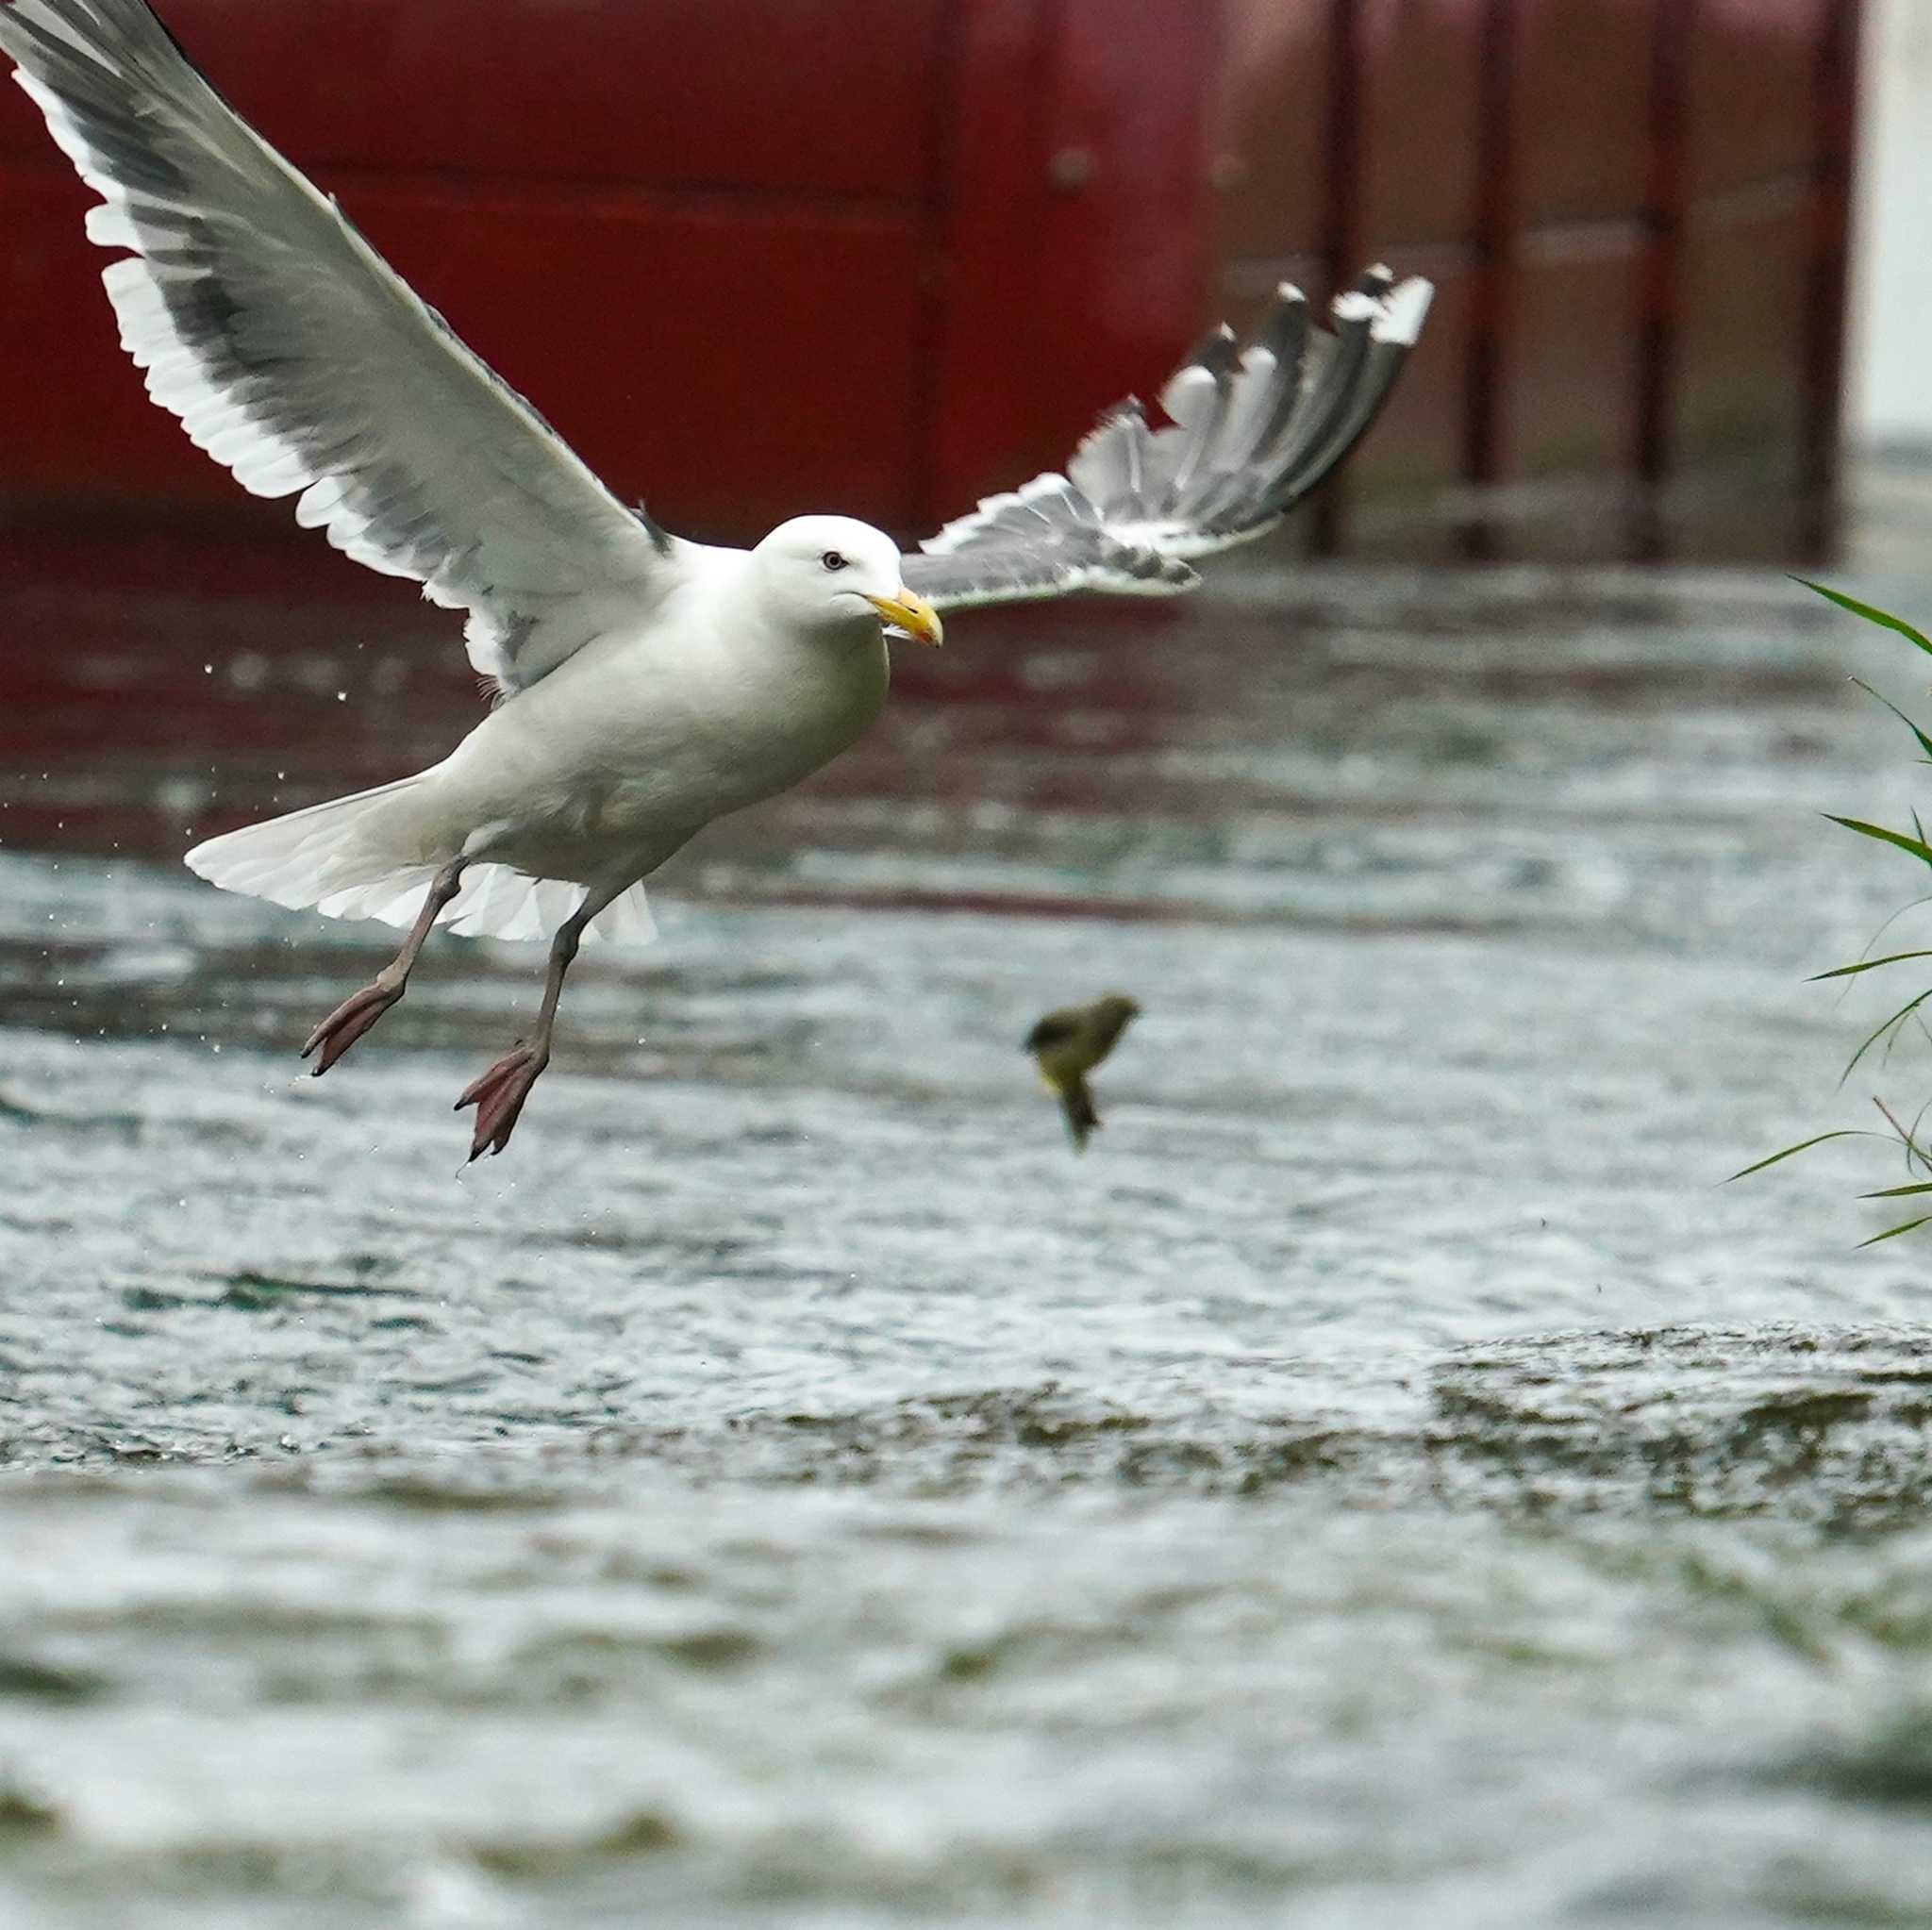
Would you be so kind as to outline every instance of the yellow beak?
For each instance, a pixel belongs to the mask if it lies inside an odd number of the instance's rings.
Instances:
[[[895,598],[866,596],[887,623],[911,638],[935,647],[943,642],[943,627],[938,613],[929,602],[903,587]]]

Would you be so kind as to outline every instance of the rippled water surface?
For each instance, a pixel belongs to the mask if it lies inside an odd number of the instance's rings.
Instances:
[[[1854,1245],[1889,1222],[1851,1196],[1906,1176],[1859,1141],[1730,1188],[1725,1173],[1914,1086],[1907,1059],[1834,1092],[1842,1059],[1888,1005],[1802,982],[1852,954],[1912,891],[1911,865],[1823,824],[1822,808],[1904,821],[1916,773],[1849,673],[1910,704],[1914,662],[1767,576],[1257,571],[1180,610],[1091,607],[958,623],[947,653],[905,663],[889,720],[812,788],[701,839],[658,882],[659,947],[585,956],[565,1003],[560,1053],[506,1157],[466,1170],[454,1098],[532,1011],[541,953],[439,941],[404,1006],[328,1080],[302,1077],[293,1046],[385,955],[381,935],[214,894],[172,861],[191,837],[432,759],[475,712],[446,628],[296,554],[154,541],[104,557],[42,536],[8,553],[0,613],[0,1922],[26,1930],[625,1924],[1740,1925],[1932,1922],[1932,1346],[1920,1244]],[[1107,1130],[1075,1159],[1016,1043],[1041,1009],[1118,986],[1146,1009],[1099,1082]]]

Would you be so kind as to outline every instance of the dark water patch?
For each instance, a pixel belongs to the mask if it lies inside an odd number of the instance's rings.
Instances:
[[[69,1668],[24,1655],[0,1652],[0,1700],[16,1699],[60,1705],[80,1704],[104,1694],[109,1687],[105,1679],[90,1672]]]
[[[557,1694],[572,1700],[638,1690],[641,1675],[654,1675],[655,1665],[668,1662],[679,1669],[708,1675],[727,1674],[748,1668],[759,1658],[763,1648],[757,1635],[747,1628],[721,1624],[652,1633],[579,1630],[517,1649],[512,1668],[517,1696],[539,1707]]]
[[[679,1847],[684,1838],[673,1820],[656,1810],[641,1810],[624,1817],[608,1826],[579,1838],[494,1838],[469,1845],[469,1853],[478,1867],[498,1877],[522,1882],[564,1878],[582,1879],[588,1867],[608,1861],[657,1855]]]
[[[251,1453],[292,1456],[297,1478],[355,1482],[369,1497],[428,1509],[525,1508],[625,1466],[666,1470],[707,1483],[865,1488],[902,1496],[1092,1489],[1258,1498],[1291,1490],[1374,1509],[1425,1502],[1553,1521],[1646,1511],[1694,1519],[1777,1518],[1849,1534],[1914,1525],[1932,1506],[1932,1330],[1909,1326],[1811,1327],[1783,1322],[1757,1327],[1689,1326],[1548,1335],[1417,1357],[1375,1397],[1373,1419],[1348,1412],[1363,1391],[1307,1359],[1257,1356],[1227,1362],[1215,1385],[1189,1373],[1154,1373],[1133,1401],[1070,1380],[930,1394],[844,1406],[745,1408],[710,1421],[651,1424],[649,1372],[605,1373],[576,1399],[519,1402],[515,1377],[547,1386],[559,1364],[548,1349],[494,1346],[458,1373],[402,1375],[396,1387],[412,1401],[475,1400],[476,1422],[459,1476],[380,1426],[258,1438],[77,1429],[16,1436],[8,1445],[16,1465],[88,1460],[222,1463]],[[192,1391],[177,1420],[224,1413],[240,1402],[300,1418],[340,1406],[328,1383],[283,1378]],[[174,1304],[175,1314],[236,1308],[225,1296]],[[296,1283],[289,1298],[301,1305],[312,1283]]]
[[[1557,1519],[1658,1510],[1686,1517],[1804,1519],[1841,1532],[1909,1523],[1932,1500],[1932,1444],[1923,1376],[1932,1357],[1932,1330],[1811,1328],[1782,1324],[1762,1328],[1674,1328],[1549,1336],[1450,1354],[1415,1375],[1422,1398],[1407,1420],[1391,1406],[1374,1424],[1351,1423],[1324,1409],[1319,1378],[1295,1360],[1250,1361],[1224,1383],[1224,1403],[1197,1384],[1166,1387],[1157,1406],[1140,1410],[1062,1383],[908,1399],[863,1409],[744,1412],[720,1429],[602,1429],[585,1447],[598,1457],[668,1464],[706,1479],[850,1484],[905,1493],[1097,1487],[1256,1497],[1295,1488],[1374,1507],[1429,1501]],[[1292,1391],[1308,1406],[1282,1411],[1280,1396]]]
[[[61,1818],[57,1806],[0,1775],[0,1846],[24,1839],[49,1836],[59,1828]]]
[[[311,1295],[355,1299],[412,1297],[410,1289],[362,1281],[325,1280],[303,1278],[282,1278],[247,1269],[233,1273],[214,1275],[224,1287],[220,1304],[255,1310],[277,1305],[290,1296]]]
[[[417,1297],[410,1289],[380,1285],[365,1281],[285,1278],[244,1268],[233,1273],[209,1273],[200,1275],[220,1290],[205,1292],[185,1288],[173,1291],[152,1286],[133,1286],[123,1290],[122,1303],[133,1311],[165,1311],[188,1308],[228,1308],[244,1312],[271,1311],[306,1297],[358,1300]]]
[[[41,1099],[0,1087],[0,1122],[38,1129],[64,1129],[90,1134],[107,1132],[129,1135],[139,1132],[143,1123],[138,1115],[114,1111],[75,1111]]]
[[[487,1470],[438,1479],[425,1472],[411,1474],[362,1474],[355,1477],[357,1491],[374,1505],[402,1510],[437,1514],[509,1513],[541,1512],[555,1504],[556,1493],[529,1483],[527,1470],[520,1482],[510,1469],[498,1470],[500,1485],[490,1485]]]
[[[1537,1510],[1654,1506],[1694,1515],[1778,1514],[1844,1530],[1914,1523],[1932,1502],[1932,1432],[1924,1377],[1932,1359],[1932,1330],[1898,1325],[1811,1330],[1781,1323],[1760,1329],[1670,1328],[1618,1334],[1542,1337],[1446,1362],[1432,1374],[1436,1447],[1454,1487],[1463,1481]]]
[[[1932,1810],[1932,1709],[1902,1710],[1861,1741],[1824,1745],[1768,1774],[1773,1783],[1814,1788],[1847,1801]]]

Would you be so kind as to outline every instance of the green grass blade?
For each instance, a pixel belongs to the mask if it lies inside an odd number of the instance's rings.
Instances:
[[[1761,1171],[1825,1141],[1846,1137],[1883,1137],[1868,1129],[1839,1129],[1819,1135],[1775,1153],[1742,1169],[1727,1177],[1725,1184]]]
[[[1932,1222],[1932,1215],[1926,1215],[1900,1223],[1858,1243],[1859,1249],[1903,1235]]]
[[[1917,857],[1923,862],[1932,867],[1932,845],[1922,839],[1915,838],[1861,821],[1825,813],[1828,820],[1857,833],[1895,846]]]
[[[1932,957],[1932,950],[1917,950],[1890,955],[1814,974],[1808,983],[1853,976],[1894,963],[1912,959]]]
[[[1858,1196],[1867,1199],[1881,1199],[1932,1193],[1932,1182],[1919,1182],[1868,1192]]]
[[[1911,1130],[1905,1127],[1882,1099],[1874,1094],[1874,1103],[1906,1151],[1907,1171],[1915,1160],[1922,1171],[1932,1173],[1932,1160],[1918,1143]]]
[[[1809,579],[1793,575],[1793,580],[1858,617],[1901,635],[1921,650],[1932,656],[1932,641],[1902,619]]]
[[[1899,907],[1886,918],[1869,939],[1864,951],[1869,952],[1872,945],[1876,943],[1892,924],[1911,911],[1932,903],[1932,896],[1922,896]]]
[[[1932,988],[1928,988],[1881,1023],[1861,1044],[1845,1067],[1839,1083],[1842,1086],[1871,1047],[1911,1014],[1928,998],[1932,998]]]
[[[1927,761],[1932,761],[1932,738],[1920,728],[1907,713],[1858,677],[1854,676],[1849,681],[1903,722],[1912,733],[1924,754]]]

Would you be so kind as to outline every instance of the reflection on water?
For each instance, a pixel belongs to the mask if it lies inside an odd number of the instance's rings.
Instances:
[[[325,1082],[302,1077],[293,1045],[382,953],[380,935],[212,893],[172,862],[189,838],[428,761],[476,714],[448,624],[325,557],[149,538],[118,552],[42,530],[0,556],[0,1921],[47,1926],[976,1922],[1499,1926],[1919,1922],[1930,1915],[1932,1355],[1909,1242],[1855,1255],[1857,1155],[1725,1189],[1722,1174],[1824,1120],[1864,1007],[1799,982],[1875,928],[1909,883],[1817,824],[1819,808],[1900,815],[1912,774],[1846,673],[1907,694],[1881,645],[1741,576],[1258,571],[1182,609],[1086,607],[959,623],[946,653],[907,659],[887,722],[807,791],[712,831],[664,874],[658,948],[585,957],[552,1070],[509,1156],[463,1173],[454,1097],[534,1006],[536,957],[444,939],[382,1031]],[[1147,1011],[1102,1075],[1108,1128],[1076,1160],[1018,1044],[1038,1011],[1112,984]]]

